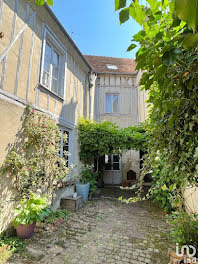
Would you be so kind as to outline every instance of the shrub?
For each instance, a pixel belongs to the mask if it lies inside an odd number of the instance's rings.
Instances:
[[[192,245],[196,247],[198,246],[198,228],[197,230],[198,224],[198,214],[193,214],[195,213],[189,214],[185,212],[178,212],[169,216],[169,221],[172,226],[171,236],[173,240],[173,242],[177,243],[181,246],[186,245]]]
[[[53,212],[51,211],[48,216],[44,219],[44,222],[47,224],[52,224],[58,219],[66,219],[68,218],[70,214],[68,210],[59,210],[55,212]]]

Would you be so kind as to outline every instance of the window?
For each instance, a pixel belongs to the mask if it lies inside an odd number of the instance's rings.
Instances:
[[[59,43],[54,39],[50,33],[46,30],[46,34],[44,42],[43,58],[42,62],[41,83],[44,87],[61,97],[65,96],[64,95],[64,90],[65,68],[65,63],[66,57],[65,52],[61,47]]]
[[[70,133],[67,131],[63,129],[61,129],[61,141],[60,152],[60,156],[66,159],[67,163],[67,166],[69,166],[69,147]]]
[[[113,171],[120,170],[120,156],[117,154],[113,154],[109,155],[105,155],[105,170],[111,170]]]
[[[113,70],[117,70],[118,68],[116,65],[106,64],[107,68]]]
[[[106,113],[118,113],[119,111],[119,95],[117,94],[106,94]]]

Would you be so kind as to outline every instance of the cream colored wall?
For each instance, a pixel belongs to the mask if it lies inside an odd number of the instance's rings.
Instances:
[[[69,129],[72,139],[70,151],[72,155],[71,163],[75,165],[79,163],[79,148],[77,132],[75,127],[79,116],[88,114],[87,104],[87,100],[89,92],[88,83],[88,74],[89,68],[82,58],[45,7],[36,8],[35,18],[29,24],[22,35],[18,39],[11,48],[8,53],[5,60],[0,63],[0,160],[1,167],[6,157],[9,145],[15,142],[17,132],[21,126],[20,119],[26,104],[32,104],[37,110],[48,114],[61,126]],[[44,24],[46,25],[53,35],[67,52],[67,63],[65,93],[63,100],[57,96],[53,96],[45,89],[40,89],[39,82],[43,37]],[[4,32],[4,36],[0,43],[0,57],[10,43],[24,25],[27,20],[27,14],[32,15],[35,11],[34,7],[25,0],[3,0],[2,16],[0,16],[0,31]],[[15,193],[13,188],[12,181],[7,175],[1,175],[0,184],[0,194],[4,201],[9,200]],[[11,221],[13,216],[12,212],[13,202],[6,202],[0,218],[0,232],[6,228]],[[78,168],[76,165],[74,174],[78,174]]]
[[[99,75],[97,80],[96,97],[97,104],[95,110],[97,113],[96,119],[100,121],[105,120],[113,122],[123,128],[126,127],[133,126],[138,124],[138,91],[136,85],[136,80],[134,76],[112,75]],[[116,93],[120,94],[120,113],[116,114],[109,114],[105,113],[105,93]]]
[[[12,47],[8,53],[6,63],[1,63],[1,70],[4,64],[6,68],[3,81],[3,76],[1,73],[1,82],[3,82],[3,90],[24,100],[58,116],[64,116],[66,120],[74,124],[77,122],[79,116],[83,114],[84,105],[85,103],[83,94],[87,84],[87,74],[89,70],[87,66],[66,37],[49,14],[45,7],[41,7],[36,11],[35,21],[32,19],[28,27]],[[44,22],[54,36],[64,48],[66,50],[68,50],[67,58],[68,62],[68,69],[66,75],[66,92],[64,100],[58,99],[56,97],[49,96],[47,91],[45,90],[40,91],[38,87],[39,81],[42,46],[43,33],[42,33]],[[1,24],[1,28],[2,32],[6,28],[5,36],[0,43],[0,54],[2,54],[5,49],[14,36],[15,36],[24,24],[28,17],[26,14],[28,9],[30,17],[35,11],[25,0],[4,0]],[[18,3],[18,9],[16,10],[15,3]],[[30,84],[28,85],[28,78]],[[31,54],[32,56],[32,63],[31,60]],[[34,27],[34,22],[36,26]]]
[[[7,154],[17,138],[17,134],[21,126],[21,117],[22,117],[24,109],[21,104],[17,105],[7,101],[0,98],[0,125],[1,123],[0,132],[0,167],[1,167]],[[12,200],[15,196],[16,192],[13,186],[13,179],[9,175],[0,175],[0,196],[2,208],[0,212],[0,233],[6,228],[11,221],[13,217],[13,208],[15,204]]]

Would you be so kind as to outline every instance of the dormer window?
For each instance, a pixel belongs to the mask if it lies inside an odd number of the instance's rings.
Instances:
[[[106,64],[107,68],[113,70],[117,70],[119,68],[115,65],[109,64]]]

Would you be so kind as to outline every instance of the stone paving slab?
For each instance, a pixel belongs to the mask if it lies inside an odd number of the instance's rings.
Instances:
[[[115,199],[108,199],[103,198],[90,201],[81,209],[77,213],[72,213],[69,219],[65,221],[54,230],[45,231],[40,229],[32,239],[28,241],[27,254],[27,258],[22,258],[18,257],[14,260],[10,261],[9,264],[105,264],[168,264],[168,249],[172,248],[168,237],[169,231],[169,226],[166,222],[165,216],[163,212],[148,201],[139,202],[135,204],[123,204]],[[112,192],[110,197],[113,198]],[[104,193],[108,193],[107,189]]]

